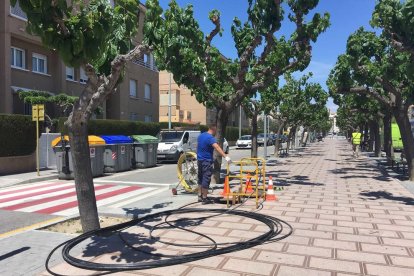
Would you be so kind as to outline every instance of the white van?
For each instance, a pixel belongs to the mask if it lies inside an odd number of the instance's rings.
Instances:
[[[157,159],[160,161],[164,160],[177,161],[182,153],[187,151],[191,151],[195,152],[197,149],[197,143],[198,137],[201,133],[200,131],[184,130],[162,130],[158,135],[159,141],[157,155]]]

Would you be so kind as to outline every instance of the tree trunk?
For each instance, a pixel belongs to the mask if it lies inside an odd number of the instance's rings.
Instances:
[[[217,113],[216,118],[217,129],[216,138],[221,148],[222,148],[223,144],[223,140],[225,136],[225,133],[228,121],[229,111],[227,110],[221,109],[217,109]],[[220,177],[221,168],[222,160],[222,156],[216,151],[214,151],[214,163],[213,172],[212,183],[216,184],[221,182]]]
[[[252,117],[251,125],[252,127],[252,134],[251,132],[252,138],[251,158],[257,158],[258,154],[258,145],[257,141],[258,127],[257,119],[258,117],[258,113],[255,111],[254,110]]]
[[[379,157],[381,153],[381,140],[379,127],[379,123],[376,121],[375,120],[372,124],[373,136],[375,145],[374,150],[374,155],[375,157]]]
[[[283,132],[284,126],[285,128],[285,123],[283,122],[281,122],[278,127],[277,133],[277,137],[275,143],[274,153],[275,157],[279,157],[279,153],[280,145],[281,138],[280,138]]]
[[[392,147],[391,130],[391,113],[387,111],[386,111],[383,119],[384,129],[384,150],[386,154],[386,156],[390,158],[393,157]]]
[[[403,108],[401,110],[393,112],[400,130],[401,136],[403,142],[403,146],[408,168],[409,176],[409,181],[414,181],[414,169],[413,165],[414,161],[414,138],[411,129],[411,125],[408,118],[407,109]]]
[[[368,152],[372,152],[374,151],[375,129],[375,122],[373,121],[372,120],[369,124],[369,133],[368,148]]]
[[[99,229],[100,227],[96,201],[90,157],[90,153],[88,139],[88,131],[87,122],[80,119],[81,116],[77,116],[74,114],[68,120],[68,125],[74,174],[76,190],[79,210],[83,232]],[[77,113],[75,110],[72,112]]]
[[[307,141],[309,136],[308,129],[306,128],[304,128],[302,134],[300,142],[301,146],[303,146],[306,141],[304,141],[305,139],[305,133],[306,135],[306,139]]]
[[[291,142],[293,138],[294,139],[295,138],[296,130],[296,126],[295,126],[293,127],[292,127],[289,133],[287,144],[287,149],[289,150],[291,146]]]
[[[366,124],[364,124],[363,136],[364,146],[364,151],[366,151],[369,149],[367,148],[369,136],[368,134],[369,130],[369,126],[367,122]]]

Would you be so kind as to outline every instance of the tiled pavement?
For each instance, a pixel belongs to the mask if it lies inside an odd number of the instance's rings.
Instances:
[[[357,160],[352,160],[349,146],[345,140],[328,139],[324,142],[315,144],[298,154],[285,159],[280,163],[268,167],[269,174],[273,175],[278,185],[284,185],[285,190],[277,192],[279,202],[266,202],[260,212],[278,217],[290,223],[294,229],[293,235],[276,243],[266,244],[238,252],[218,256],[186,264],[148,270],[124,272],[113,275],[210,275],[219,276],[248,275],[329,275],[334,276],[357,275],[414,275],[414,199],[412,194],[403,188],[399,182],[383,175],[373,162],[364,157]],[[191,226],[196,230],[208,234],[218,242],[238,241],[258,235],[267,228],[249,219],[227,216],[221,216],[204,221],[202,225]],[[106,254],[96,257],[85,247],[83,258],[90,259],[96,262],[115,262],[119,263],[147,261],[149,256],[133,254],[114,240]],[[173,230],[164,230],[154,233],[164,240],[182,242],[203,242],[199,236]],[[153,250],[167,254],[182,254],[189,253],[181,248],[156,243],[146,244]],[[93,275],[94,272],[80,270],[65,264],[54,267],[54,271],[69,275]],[[143,229],[135,228],[130,231],[131,242],[142,242],[142,236],[136,234]],[[95,246],[100,243],[95,239]]]

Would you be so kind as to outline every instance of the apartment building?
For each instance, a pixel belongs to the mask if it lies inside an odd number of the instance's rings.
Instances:
[[[54,94],[65,93],[69,95],[79,96],[84,88],[87,81],[87,76],[82,68],[74,68],[66,66],[55,51],[44,48],[39,38],[28,34],[25,30],[26,26],[26,16],[17,3],[15,7],[10,6],[10,0],[0,1],[0,113],[31,114],[31,106],[23,103],[18,96],[17,91],[41,90]],[[119,86],[117,92],[109,97],[103,107],[103,113],[99,117],[121,120],[158,121],[159,113],[159,74],[152,55],[149,53],[133,61],[128,63],[122,82]],[[140,43],[143,37],[142,30],[144,16],[140,16],[138,33],[134,40],[136,44]],[[141,9],[145,15],[145,7],[141,4]],[[112,5],[114,1],[108,0]]]
[[[159,118],[160,122],[168,122],[168,112],[169,98],[170,80],[171,82],[171,122],[180,122],[198,124],[205,124],[214,123],[216,119],[216,113],[215,109],[210,109],[197,101],[195,96],[191,95],[191,90],[184,86],[177,85],[174,80],[172,74],[162,70],[159,74],[159,87],[160,99]],[[238,109],[230,115],[228,125],[231,126],[239,126],[239,122],[240,110]],[[248,128],[250,124],[249,120],[242,109],[241,115],[243,128]]]

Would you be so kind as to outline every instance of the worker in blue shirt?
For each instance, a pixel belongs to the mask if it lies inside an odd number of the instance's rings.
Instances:
[[[231,163],[231,158],[225,154],[218,144],[214,136],[217,128],[215,124],[210,124],[207,132],[200,134],[198,138],[197,152],[198,166],[198,183],[199,187],[198,192],[198,201],[204,204],[212,203],[212,200],[208,199],[207,196],[210,183],[213,171],[213,153],[215,149],[228,163]]]

